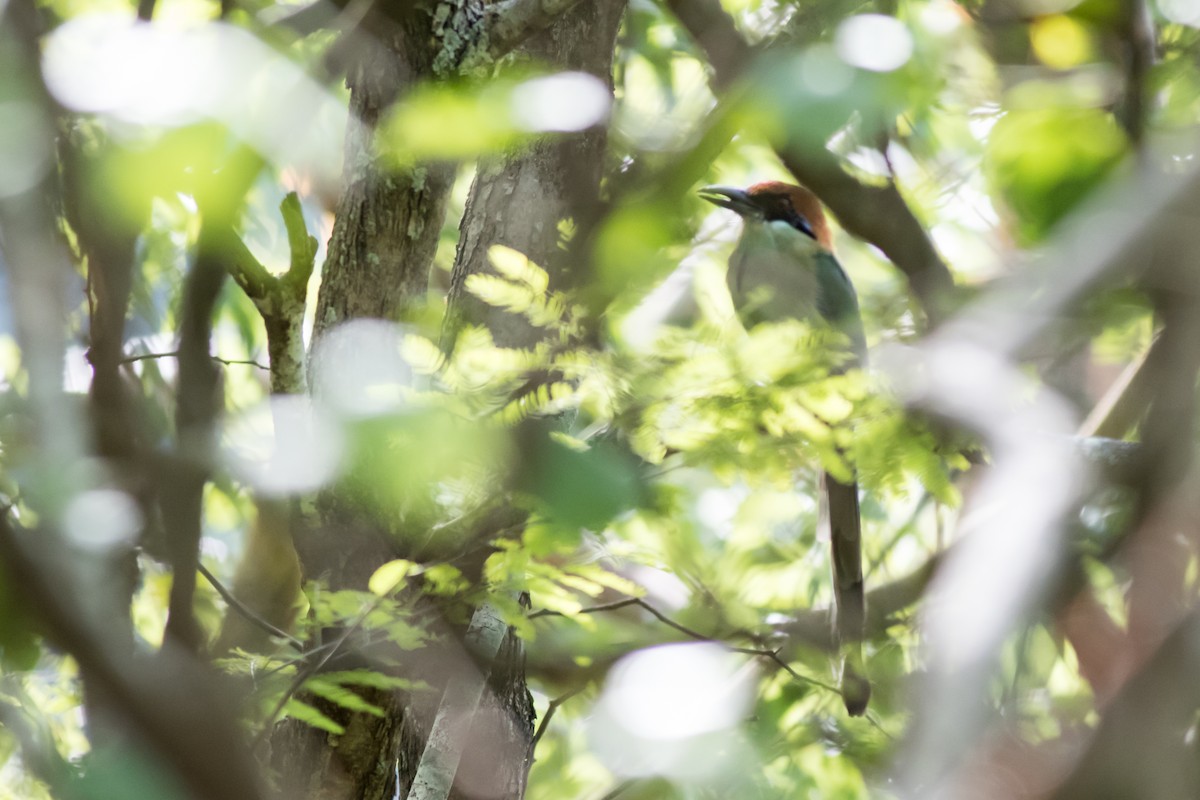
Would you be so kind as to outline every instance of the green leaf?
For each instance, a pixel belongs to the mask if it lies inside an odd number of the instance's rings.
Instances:
[[[374,716],[382,717],[386,714],[383,709],[376,705],[365,700],[362,696],[324,675],[309,678],[304,685],[305,690],[310,692],[352,712],[368,713]]]
[[[437,345],[429,339],[415,334],[409,334],[404,338],[401,348],[402,355],[415,372],[428,375],[437,373],[446,365],[445,355]]]
[[[408,690],[428,688],[428,685],[421,681],[413,681],[385,674],[378,671],[363,669],[325,673],[322,677],[327,680],[343,686],[349,685],[386,690]]]
[[[511,147],[524,137],[512,119],[509,86],[497,83],[486,84],[478,88],[466,85],[445,84],[435,85],[425,83],[396,103],[381,126],[378,139],[383,155],[400,165],[411,165],[428,159],[462,159],[499,151]]]
[[[565,525],[598,529],[622,511],[635,505],[640,496],[641,468],[636,457],[619,443],[607,438],[593,443],[587,451],[580,452],[547,435],[536,438],[519,487],[538,497],[545,504],[547,516]]]
[[[497,276],[477,273],[467,277],[465,284],[466,290],[489,305],[516,313],[523,313],[535,303],[536,297],[530,287],[514,283]]]
[[[288,701],[283,710],[283,715],[303,722],[315,728],[337,735],[345,734],[345,728],[316,708],[292,696]]]
[[[549,284],[549,277],[547,272],[532,262],[528,257],[516,250],[502,245],[492,245],[488,251],[488,256],[493,266],[500,274],[511,282],[526,285],[537,294],[543,294],[547,291]]]
[[[412,562],[405,560],[397,559],[386,563],[377,569],[368,580],[368,588],[373,594],[382,597],[390,594],[403,584],[406,578],[419,570],[418,566]]]
[[[1103,180],[1127,152],[1127,139],[1111,115],[1092,108],[1056,107],[1011,110],[994,126],[987,145],[985,170],[994,192],[1016,213],[1022,238],[1030,242],[1040,240]]]

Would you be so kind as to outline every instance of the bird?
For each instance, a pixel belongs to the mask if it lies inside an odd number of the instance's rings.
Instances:
[[[797,319],[826,324],[843,334],[848,344],[846,358],[839,370],[865,366],[867,356],[862,321],[855,288],[834,254],[832,232],[818,197],[804,186],[766,180],[742,189],[723,186],[703,186],[700,197],[741,216],[743,227],[739,240],[729,259],[726,280],[732,300],[746,324]],[[864,715],[871,693],[862,651],[866,614],[861,549],[861,521],[857,480],[843,482],[826,471],[821,477],[822,519],[829,527],[834,595],[832,628],[840,657],[840,693],[849,716]]]

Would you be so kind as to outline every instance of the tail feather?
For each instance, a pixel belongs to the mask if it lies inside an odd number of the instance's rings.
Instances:
[[[857,482],[843,483],[826,472],[823,477],[831,539],[834,594],[834,632],[841,656],[841,690],[847,711],[852,716],[862,715],[866,709],[871,692],[862,651],[862,642],[865,636],[865,603],[861,548],[861,523]]]

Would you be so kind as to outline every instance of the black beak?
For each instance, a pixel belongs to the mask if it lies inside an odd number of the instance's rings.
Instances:
[[[702,198],[714,204],[731,210],[743,217],[752,216],[762,216],[762,210],[744,190],[725,186],[705,186],[698,191]]]

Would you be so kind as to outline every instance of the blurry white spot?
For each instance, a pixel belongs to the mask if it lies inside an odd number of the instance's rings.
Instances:
[[[748,490],[744,487],[706,489],[702,492],[697,501],[696,512],[702,524],[721,535],[727,535],[732,529],[732,525],[735,515],[748,494]]]
[[[1004,263],[995,249],[987,249],[979,245],[988,241],[988,231],[974,230],[964,225],[940,223],[930,228],[930,233],[938,249],[957,270],[974,282],[998,277],[1003,273]],[[947,206],[962,212],[965,206],[961,203],[948,203]],[[981,227],[977,216],[975,228]]]
[[[132,498],[124,492],[110,489],[97,489],[83,492],[75,496],[67,506],[63,519],[64,532],[69,540],[77,546],[90,550],[103,551],[132,541],[140,529],[142,521],[140,510]]]
[[[737,726],[750,705],[756,673],[752,664],[738,665],[742,659],[710,643],[668,645],[640,651],[622,659],[609,674],[607,685],[588,722],[589,737],[599,758],[616,774],[635,777],[658,775],[695,784],[735,775],[752,755]]]
[[[603,121],[607,116],[611,103],[611,94],[607,86],[595,76],[580,72],[566,72],[529,80],[515,87],[511,98],[513,117],[517,125],[529,131],[575,131],[584,129]]]
[[[346,110],[333,95],[306,75],[303,69],[243,30],[217,22],[184,29],[134,22],[119,14],[93,14],[77,17],[60,26],[48,37],[42,61],[47,87],[65,105],[83,112],[104,113],[137,124],[179,125],[207,118],[217,119],[262,152],[271,154],[283,163],[301,163],[322,179],[336,180]]]
[[[962,13],[956,4],[947,0],[933,0],[922,9],[919,15],[919,19],[923,27],[931,33],[939,35],[947,35],[958,29],[962,23]]]
[[[42,116],[32,104],[21,102],[0,102],[0,197],[17,195],[33,187],[41,178],[49,166],[52,135]]]
[[[991,130],[1001,118],[1003,114],[998,113],[973,114],[968,117],[968,126],[971,134],[980,141],[985,141],[990,134]]]
[[[1193,27],[1200,27],[1200,0],[1158,0],[1158,6],[1164,17],[1173,22]]]
[[[964,669],[988,659],[1024,611],[1033,603],[1063,548],[1058,523],[1078,492],[1085,473],[1069,443],[1076,423],[1069,406],[1058,396],[1046,390],[1035,392],[1028,376],[990,351],[953,337],[953,331],[943,340],[926,345],[928,380],[944,403],[941,407],[988,435],[995,463],[975,489],[958,529],[962,540],[935,579],[930,595],[942,600],[931,604],[927,617],[928,640],[936,662],[949,671]]]
[[[182,56],[195,57],[197,40],[195,36],[157,26],[134,24],[125,15],[109,14],[82,15],[65,23],[49,35],[44,53],[44,74],[48,87],[63,104],[84,112],[110,112],[132,121],[171,123],[193,118],[199,113],[195,106],[207,103],[213,78],[202,63],[189,70]]]
[[[306,396],[278,395],[250,409],[227,423],[224,437],[231,469],[259,491],[269,496],[306,492],[319,488],[334,476],[338,468],[342,451],[342,438],[336,425],[319,413]]]
[[[320,340],[312,360],[314,385],[320,401],[349,416],[368,416],[395,411],[404,406],[413,382],[413,370],[401,354],[405,331],[398,325],[380,320],[355,320],[338,327]]]
[[[215,560],[222,563],[226,562],[231,556],[231,549],[228,543],[211,536],[205,536],[201,538],[200,547],[200,551],[201,555]]]
[[[856,167],[870,174],[885,178],[891,175],[891,166],[881,152],[875,148],[859,147],[849,154],[848,158]]]
[[[867,70],[878,72],[890,72],[904,65],[913,53],[913,39],[904,24],[892,17],[875,14],[865,14],[848,18],[839,25],[835,35],[836,52],[847,64]]]
[[[638,651],[620,660],[610,672],[600,703],[610,718],[627,732],[641,738],[653,740],[678,740],[731,727],[738,723],[749,704],[752,685],[751,673],[739,669],[741,658],[716,645],[708,643],[687,643],[661,646]]]
[[[833,48],[827,44],[821,43],[808,48],[800,58],[801,79],[805,87],[814,94],[824,96],[834,96],[846,90],[853,83],[854,71],[848,67],[846,62],[839,58]]]
[[[677,609],[685,607],[690,599],[691,593],[686,584],[671,572],[644,565],[634,565],[627,570],[629,577],[647,590],[649,600],[652,604]]]
[[[63,384],[64,391],[77,394],[85,394],[89,391],[93,374],[91,364],[87,361],[86,348],[76,345],[69,345],[66,350],[64,361]]]

